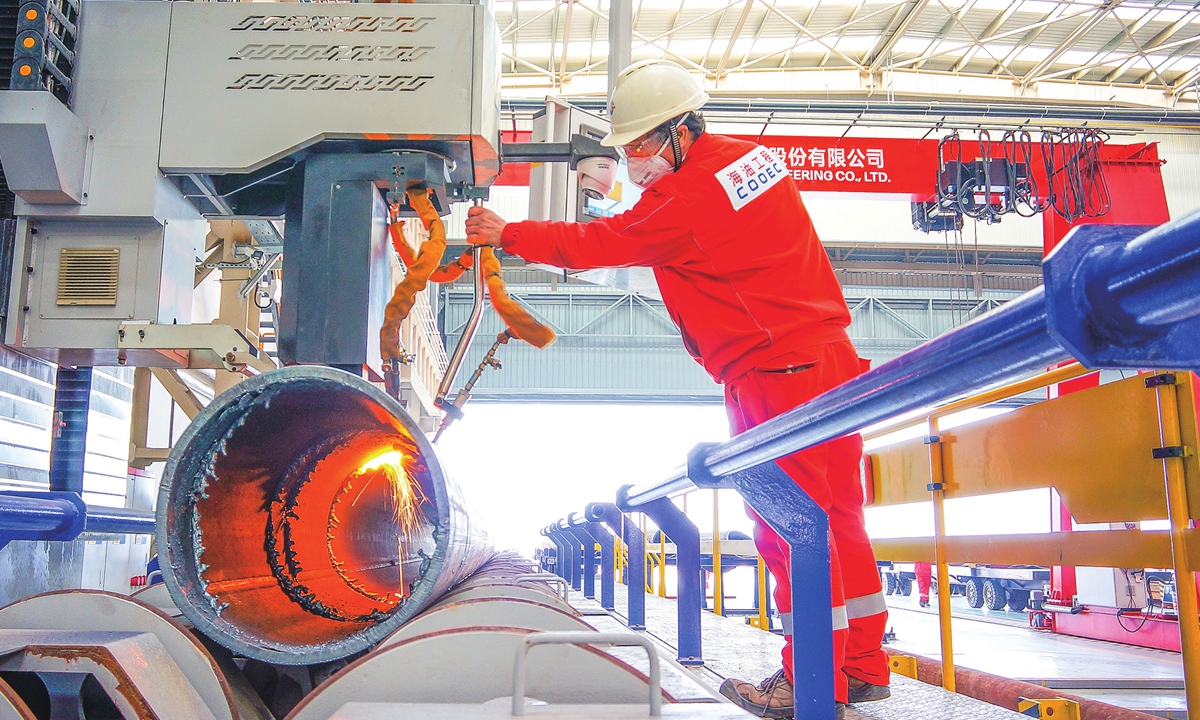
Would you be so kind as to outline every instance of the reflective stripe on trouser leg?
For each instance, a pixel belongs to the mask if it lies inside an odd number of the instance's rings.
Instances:
[[[845,606],[837,607],[832,608],[832,629],[836,631],[849,628],[849,605]],[[783,633],[786,637],[793,635],[793,614],[790,612],[780,614]]]
[[[853,598],[845,598],[845,609],[848,620],[873,616],[887,611],[884,591]]]

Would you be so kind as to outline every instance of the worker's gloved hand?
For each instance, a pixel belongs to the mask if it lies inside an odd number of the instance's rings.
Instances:
[[[483,207],[474,206],[469,209],[466,225],[467,239],[470,244],[497,247],[501,247],[501,235],[506,223],[499,215]]]

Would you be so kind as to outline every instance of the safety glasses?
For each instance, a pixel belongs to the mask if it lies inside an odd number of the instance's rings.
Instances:
[[[617,150],[622,159],[627,159],[631,157],[650,157],[660,152],[667,142],[668,133],[661,128],[657,128],[638,140],[623,146],[619,146]]]

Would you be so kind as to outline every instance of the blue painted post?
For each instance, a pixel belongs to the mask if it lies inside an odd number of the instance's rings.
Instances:
[[[677,596],[678,660],[682,665],[702,665],[701,616],[704,589],[700,559],[700,542],[698,528],[667,498],[660,498],[638,507],[638,511],[645,513],[661,528],[676,546]],[[618,491],[617,507],[623,507],[625,487]]]
[[[627,621],[630,630],[645,630],[645,589],[646,585],[645,542],[644,535],[635,523],[628,521],[614,503],[591,503],[585,510],[585,516],[594,521],[603,521],[615,533],[621,535],[623,541],[628,548],[629,560],[626,573],[627,586]]]
[[[551,533],[551,529],[548,525],[540,531],[542,535],[548,539],[554,547],[554,558],[553,573],[561,578],[561,549],[557,540]],[[547,561],[543,557],[542,566],[543,570],[549,572]]]
[[[92,374],[92,367],[72,368],[61,366],[57,370],[52,440],[50,453],[49,490],[82,493]]]
[[[595,540],[584,526],[580,524],[571,526],[568,531],[576,538],[582,553],[583,568],[582,573],[582,586],[584,598],[595,599]]]
[[[734,487],[755,510],[791,547],[791,576],[800,580],[791,583],[795,709],[795,720],[827,720],[835,715],[833,663],[833,626],[828,516],[774,461],[724,477],[725,482],[705,476],[699,467],[694,470],[692,477],[697,487]]]
[[[601,582],[600,603],[603,608],[610,611],[615,609],[615,591],[614,542],[612,534],[599,522],[589,521],[584,526],[589,533],[601,547]]]
[[[568,545],[570,565],[569,579],[572,589],[578,591],[582,590],[583,571],[581,566],[582,560],[582,549],[581,544],[571,531],[569,525],[564,521],[559,521],[559,529],[564,542]]]
[[[574,555],[572,544],[569,540],[565,532],[561,530],[558,526],[552,526],[551,533],[552,537],[554,537],[559,549],[559,563],[561,570],[560,576],[569,584],[574,583],[574,577],[573,570],[575,565],[573,561]]]

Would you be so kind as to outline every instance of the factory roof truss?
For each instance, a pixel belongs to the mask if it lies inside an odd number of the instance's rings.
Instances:
[[[1200,3],[1163,0],[659,0],[634,0],[633,58],[668,57],[703,77],[709,90],[728,95],[838,97],[974,97],[1116,105],[1145,105],[1185,109],[1194,107],[1200,75]],[[501,0],[495,7],[502,34],[504,85],[508,96],[554,93],[578,95],[604,93],[607,69],[609,0]]]

